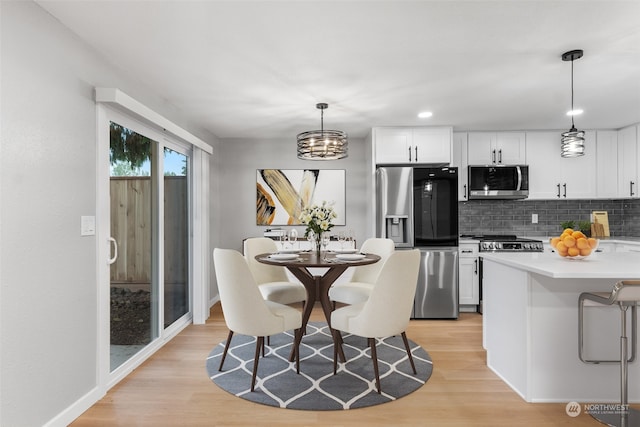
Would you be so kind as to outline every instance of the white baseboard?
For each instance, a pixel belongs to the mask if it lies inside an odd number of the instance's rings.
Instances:
[[[102,398],[105,396],[105,393],[100,391],[99,387],[97,386],[90,391],[46,423],[43,427],[66,427]]]

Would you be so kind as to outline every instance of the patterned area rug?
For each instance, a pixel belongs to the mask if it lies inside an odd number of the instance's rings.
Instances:
[[[212,381],[226,391],[238,397],[262,404],[284,408],[307,410],[344,410],[380,404],[395,400],[416,390],[426,383],[432,372],[432,362],[428,353],[413,341],[409,343],[418,375],[413,374],[400,336],[378,340],[377,350],[381,382],[382,394],[378,394],[375,385],[374,373],[366,338],[344,334],[344,351],[348,363],[340,364],[337,375],[333,375],[333,343],[326,322],[310,322],[300,348],[300,375],[296,374],[295,363],[287,362],[293,340],[292,331],[272,336],[258,367],[255,391],[251,392],[250,387],[256,338],[234,334],[222,372],[218,369],[224,346],[224,342],[214,347],[206,361],[207,372]]]

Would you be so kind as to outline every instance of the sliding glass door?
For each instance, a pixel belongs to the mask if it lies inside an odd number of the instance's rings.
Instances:
[[[164,212],[164,320],[164,327],[167,328],[190,311],[189,262],[189,198],[189,156],[184,152],[179,152],[177,148],[172,149],[165,146],[164,153],[164,200],[163,204]]]
[[[110,233],[115,249],[111,262],[109,283],[110,307],[109,323],[110,371],[125,370],[128,363],[158,339],[180,319],[184,319],[191,313],[190,284],[191,225],[190,220],[190,150],[138,123],[117,117],[110,122]]]

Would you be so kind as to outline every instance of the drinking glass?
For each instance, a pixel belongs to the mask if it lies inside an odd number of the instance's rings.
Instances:
[[[288,234],[285,232],[284,231],[281,235],[281,244],[282,250],[285,250],[287,247],[287,245],[289,238]]]
[[[344,250],[344,244],[347,236],[346,236],[344,231],[339,231],[337,234],[337,239],[340,244],[341,251],[342,250]]]
[[[356,249],[355,244],[355,234],[353,230],[349,230],[348,229],[346,238],[348,249]]]
[[[297,241],[298,235],[298,233],[296,229],[291,229],[289,232],[289,233],[288,237],[292,247],[293,250]]]
[[[307,235],[307,239],[310,245],[310,251],[314,251],[313,250],[315,247],[315,234],[313,231],[309,231]]]
[[[326,251],[330,241],[330,234],[328,233],[323,233],[322,235],[322,239],[321,243],[326,253]]]

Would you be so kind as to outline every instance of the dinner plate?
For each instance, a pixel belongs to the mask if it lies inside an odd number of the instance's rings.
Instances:
[[[363,259],[367,256],[363,254],[354,253],[350,253],[352,254],[338,254],[337,253],[336,258],[343,260],[352,260],[350,261]]]
[[[338,254],[350,254],[357,253],[358,251],[358,249],[335,249],[334,252]]]
[[[282,249],[278,251],[278,253],[283,254],[298,254],[300,251],[300,249]]]
[[[271,259],[280,260],[292,260],[298,258],[298,255],[294,253],[278,253],[269,255],[270,260]]]

